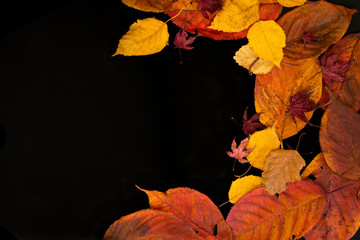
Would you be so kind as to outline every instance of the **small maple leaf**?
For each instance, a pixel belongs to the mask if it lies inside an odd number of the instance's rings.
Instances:
[[[294,121],[296,125],[296,122],[295,117],[296,117],[309,124],[310,124],[309,120],[305,117],[305,112],[309,112],[315,110],[318,106],[310,100],[310,96],[313,92],[314,90],[307,93],[303,92],[296,93],[296,94],[290,97],[290,104],[286,112],[288,114],[289,112],[291,117]]]
[[[196,36],[194,37],[188,37],[188,33],[186,31],[182,30],[181,30],[176,34],[174,42],[175,48],[183,49],[188,50],[190,50],[194,48],[190,46],[189,45],[193,43],[196,38]]]
[[[253,148],[254,149],[245,150],[246,146],[247,146],[249,141],[249,137],[243,139],[239,145],[238,148],[235,139],[234,137],[234,139],[231,146],[231,152],[229,151],[225,152],[227,153],[229,157],[235,158],[234,164],[234,166],[237,159],[240,163],[245,163],[249,161],[245,159],[243,159],[247,156],[255,149]],[[234,167],[233,165],[233,169],[234,171]]]
[[[200,10],[202,14],[205,18],[209,19],[209,15],[208,17],[207,12],[209,12],[211,14],[215,13],[222,5],[222,0],[200,0],[199,7]]]
[[[255,132],[259,130],[262,130],[266,128],[266,126],[259,122],[257,122],[261,113],[257,113],[255,114],[248,120],[247,112],[247,108],[244,112],[243,117],[243,124],[242,131],[248,136],[249,134],[253,134]]]
[[[346,72],[349,68],[351,64],[350,62],[341,61],[337,61],[337,60],[339,56],[338,54],[334,54],[327,56],[325,53],[321,58],[319,62],[320,66],[322,70],[323,78],[324,83],[328,85],[333,81],[342,82],[349,80],[350,79],[344,76]]]
[[[304,45],[314,43],[312,42],[316,42],[320,39],[318,37],[313,35],[312,32],[313,31],[308,31],[304,33],[303,36],[303,41]]]

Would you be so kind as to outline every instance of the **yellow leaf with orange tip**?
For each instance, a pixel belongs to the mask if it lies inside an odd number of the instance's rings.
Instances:
[[[228,195],[229,195],[229,201],[234,204],[242,197],[251,191],[262,186],[262,178],[258,176],[250,175],[244,177],[236,179],[236,180],[232,182]]]
[[[122,0],[122,2],[128,6],[138,10],[149,12],[163,12],[167,10],[169,8],[173,1],[171,0]]]
[[[251,149],[255,149],[246,157],[247,159],[253,167],[255,167],[259,169],[263,169],[263,165],[266,159],[271,152],[277,149],[279,149],[280,145],[280,142],[277,135],[274,127],[269,127],[265,129],[264,130],[258,131],[251,135],[248,144],[246,148],[247,150]]]
[[[271,71],[271,70],[275,65],[274,63],[260,59],[254,52],[249,45],[244,45],[237,51],[234,57],[234,60],[241,66],[242,66],[250,71],[255,74],[265,74]]]
[[[296,150],[288,150],[278,149],[280,150],[272,151],[266,159],[263,167],[263,171],[262,175],[263,179],[263,183],[267,192],[272,195],[276,193],[280,193],[286,190],[287,186],[289,182],[301,181],[300,172],[301,170],[306,164],[304,160]]]
[[[326,163],[324,158],[323,153],[319,153],[308,165],[304,170],[301,175],[301,178],[304,179],[306,178],[316,170]]]
[[[273,63],[279,67],[283,56],[283,49],[286,45],[286,37],[284,32],[282,28],[276,22],[272,20],[266,21],[259,21],[253,24],[249,29],[247,36],[249,43],[249,45],[255,53],[260,58],[264,60],[269,61]]]
[[[117,50],[113,56],[120,54],[126,56],[131,56],[148,55],[153,54],[159,52],[168,44],[169,36],[167,25],[163,22],[154,18],[146,18],[148,19],[139,20],[135,23],[130,26],[130,30],[120,39]]]
[[[282,5],[282,6],[287,7],[294,7],[304,5],[302,4],[306,3],[307,0],[278,0],[276,1]]]
[[[280,140],[293,136],[306,126],[307,123],[296,117],[293,119],[288,111],[291,97],[300,92],[304,92],[307,93],[313,91],[309,99],[315,104],[317,104],[321,97],[322,91],[322,76],[321,69],[317,63],[316,59],[309,59],[301,63],[295,65],[281,64],[281,68],[273,68],[268,74],[258,75],[256,77],[254,98],[255,96],[255,108],[257,113],[262,113],[259,118],[260,122],[267,126],[271,126],[275,125],[276,131]],[[306,117],[309,121],[313,113],[313,111],[305,112]]]
[[[259,0],[224,0],[221,10],[217,13],[211,24],[208,28],[225,32],[239,32],[247,28],[260,19]]]

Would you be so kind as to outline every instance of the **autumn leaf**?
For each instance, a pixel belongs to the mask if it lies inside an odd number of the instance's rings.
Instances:
[[[292,182],[299,181],[301,180],[300,173],[301,170],[306,164],[304,160],[296,150],[286,150],[280,149],[271,152],[269,156],[266,159],[263,167],[263,171],[262,175],[263,179],[263,183],[267,192],[272,195],[276,193],[280,193],[286,190],[287,186],[286,184]]]
[[[156,53],[161,51],[168,43],[169,35],[167,25],[163,22],[154,18],[146,18],[148,19],[139,20],[135,23],[130,26],[130,30],[120,39],[117,50],[112,56],[120,54],[126,56],[130,56],[147,55]]]
[[[266,61],[273,62],[276,66],[280,66],[280,63],[283,57],[283,47],[285,47],[285,41],[286,39],[285,34],[281,27],[273,20],[269,20],[267,21],[259,21],[252,25],[249,30],[247,36],[249,42],[248,44],[258,57]]]
[[[323,92],[319,104],[325,110],[329,101],[329,97],[328,92],[324,89],[325,85],[335,96],[339,96],[340,90],[342,88],[344,80],[350,80],[357,79],[356,61],[355,56],[358,55],[354,52],[355,48],[358,44],[360,38],[360,34],[349,34],[343,38],[327,50],[326,50],[321,58],[320,64],[322,69],[323,75],[323,80],[325,83],[323,87]],[[355,86],[351,86],[355,83],[353,82],[345,84],[344,91],[350,90],[351,94],[342,93],[342,101],[347,102],[344,98],[349,95],[351,100],[353,97],[360,96],[360,92],[358,93],[352,91],[357,89]],[[347,69],[342,69],[337,68],[338,64],[336,63],[342,63],[349,67],[353,65],[352,70],[346,75]],[[332,57],[335,61],[330,61],[330,64],[327,64],[327,59]],[[348,105],[356,105],[356,103],[350,100]],[[340,81],[333,81],[334,77]],[[331,69],[333,65],[335,65],[335,69]],[[328,75],[326,78],[326,73]],[[348,85],[350,87],[348,90]],[[359,46],[356,48],[359,49]]]
[[[302,61],[306,59],[318,57],[323,52],[331,45],[339,41],[346,31],[350,23],[351,17],[356,11],[324,1],[318,1],[317,4],[305,4],[294,9],[286,13],[277,21],[286,33],[286,46],[284,49],[284,61],[288,63],[292,63],[295,61]],[[309,32],[318,40],[307,44],[302,44],[304,35]]]
[[[173,0],[122,0],[123,3],[130,7],[134,8],[138,10],[149,12],[163,12],[167,10],[170,6]]]
[[[323,80],[326,85],[330,85],[331,81],[343,82],[349,80],[349,79],[344,76],[346,71],[348,70],[350,66],[350,62],[344,61],[338,61],[339,55],[335,54],[332,55],[323,55],[320,60],[320,65],[322,70],[323,76]]]
[[[323,156],[323,153],[319,153],[306,167],[302,173],[301,175],[301,179],[305,179],[305,178],[309,177],[309,175],[313,173],[316,169],[320,168],[321,166],[325,164],[325,160]]]
[[[314,111],[318,106],[310,100],[310,97],[314,90],[307,93],[303,92],[299,92],[294,95],[290,97],[290,104],[288,108],[287,109],[287,114],[290,114],[291,117],[295,123],[296,125],[297,123],[295,118],[297,118],[309,124],[310,124],[309,120],[306,118],[305,113]]]
[[[225,221],[221,213],[214,203],[205,195],[189,188],[177,188],[173,189],[170,189],[165,193],[157,191],[151,191],[140,189],[147,194],[149,198],[150,208],[156,210],[163,212],[170,213],[174,215],[192,227],[194,233],[196,231],[198,236],[211,240],[212,238],[215,225],[217,229],[217,233],[216,235],[217,239],[232,240],[232,233],[230,228]]]
[[[257,176],[251,175],[249,175],[244,177],[236,179],[236,180],[232,182],[228,195],[229,195],[229,201],[234,204],[235,203],[241,198],[245,195],[251,191],[260,187],[262,187],[262,178]]]
[[[243,46],[235,53],[234,59],[239,65],[247,69],[251,72],[255,74],[265,74],[270,72],[271,70],[275,65],[275,64],[269,61],[265,61],[265,60],[259,58],[248,44]]]
[[[360,223],[360,206],[359,201],[357,198],[357,194],[360,188],[359,185],[359,181],[350,180],[342,177],[331,171],[326,164],[313,171],[313,176],[316,177],[315,183],[321,186],[326,191],[326,202],[325,207],[320,219],[312,229],[304,236],[306,240],[329,239],[350,239],[355,234],[359,227]]]
[[[246,29],[256,22],[260,19],[259,0],[225,0],[221,10],[218,12],[212,21],[211,25],[208,28],[220,31],[227,32],[239,32]]]
[[[185,240],[193,239],[196,240],[203,240],[204,238],[200,237],[189,225],[174,215],[170,213],[148,209],[139,211],[123,217],[113,223],[105,233],[104,240],[121,240],[144,239],[154,239]]]
[[[248,144],[249,139],[248,137],[244,139],[243,139],[239,145],[238,147],[235,140],[235,137],[234,139],[231,146],[231,153],[229,150],[227,153],[229,157],[235,158],[235,162],[237,160],[241,163],[246,163],[249,161],[244,158],[246,157],[254,150],[252,149],[245,150],[245,149]],[[235,163],[234,161],[234,165],[235,167]],[[234,168],[233,169],[234,171]]]
[[[193,43],[196,38],[197,37],[188,37],[187,31],[181,30],[176,34],[174,42],[175,48],[183,49],[188,50],[194,49],[192,48],[194,47],[188,46]]]
[[[173,17],[181,11],[180,15],[173,19],[172,18],[173,23],[190,33],[196,33],[200,36],[205,36],[217,40],[229,40],[238,39],[246,37],[247,29],[239,32],[233,33],[228,33],[207,28],[211,25],[212,20],[216,14],[216,12],[212,14],[208,11],[208,18],[204,17],[200,10],[199,1],[185,0],[179,0],[174,2],[173,3],[168,12],[169,16]],[[260,10],[260,20],[273,20],[277,19],[280,14],[282,10],[282,6],[277,3],[265,3],[260,5],[259,12]]]
[[[207,13],[208,12],[211,14],[215,13],[215,12],[221,8],[222,4],[222,0],[200,0],[199,7],[200,10],[202,14],[205,18],[209,19],[209,17]]]
[[[296,65],[281,64],[281,68],[273,68],[270,73],[256,76],[255,89],[255,104],[256,112],[262,113],[260,116],[260,122],[267,126],[275,125],[276,131],[280,140],[285,139],[294,135],[300,131],[307,123],[295,117],[295,122],[292,118],[288,110],[291,103],[291,97],[299,93],[303,92],[307,93],[313,91],[309,99],[313,104],[317,104],[321,96],[322,88],[322,77],[321,70],[315,59],[310,59]],[[305,112],[306,119],[310,120],[313,113],[313,111]]]
[[[287,7],[294,7],[303,5],[307,0],[277,0],[282,6]]]
[[[262,113],[257,113],[253,115],[250,119],[248,119],[247,112],[247,107],[243,115],[243,124],[242,131],[248,136],[251,134],[255,133],[257,131],[265,129],[266,127],[258,121],[259,117],[261,114]]]
[[[340,102],[334,95],[330,94],[331,98],[331,102],[322,118],[320,131],[319,135],[321,148],[328,166],[336,173],[344,177],[355,180],[360,180],[360,115],[348,106]]]
[[[280,145],[280,142],[276,133],[274,127],[269,127],[263,130],[259,131],[258,131],[251,135],[248,143],[246,147],[247,150],[253,149],[253,151],[246,157],[252,166],[262,170],[263,169],[263,165],[266,159],[273,150],[279,149]]]
[[[269,239],[270,235],[272,239],[293,239],[293,235],[297,238],[299,238],[314,226],[320,217],[323,211],[326,197],[324,192],[321,187],[309,181],[300,181],[302,182],[289,183],[286,191],[279,194],[278,198],[274,195],[268,194],[263,187],[254,190],[242,197],[232,208],[226,220],[233,231],[235,239]]]

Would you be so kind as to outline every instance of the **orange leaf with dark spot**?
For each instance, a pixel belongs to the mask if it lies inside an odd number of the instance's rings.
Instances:
[[[170,189],[165,193],[157,191],[153,191],[143,190],[149,197],[150,208],[156,210],[171,213],[191,226],[194,231],[198,231],[198,235],[207,239],[232,239],[232,233],[230,228],[225,221],[221,213],[214,203],[205,195],[189,188],[176,188],[174,189]],[[214,236],[214,228],[217,227],[217,233],[216,238],[210,238]]]
[[[319,135],[321,148],[324,154],[324,157],[329,167],[335,172],[341,176],[355,180],[360,180],[360,115],[348,106],[337,100],[335,96],[330,93],[331,98],[331,102],[322,118],[320,131]]]
[[[316,177],[315,183],[321,186],[326,191],[326,202],[324,210],[320,219],[317,223],[305,236],[306,240],[329,239],[350,239],[355,234],[359,227],[360,223],[360,202],[357,198],[357,194],[360,188],[359,185],[359,181],[350,180],[342,177],[331,171],[326,164],[311,173]]]
[[[309,181],[299,181],[301,182],[289,183],[286,191],[280,194],[278,198],[274,195],[268,194],[263,187],[254,190],[242,197],[232,208],[226,220],[232,229],[234,234],[235,239],[292,239],[293,234],[297,238],[299,238],[314,226],[321,216],[325,205],[326,195],[321,187]]]
[[[167,14],[172,17],[179,13],[182,8],[181,14],[172,20],[175,24],[186,31],[194,34],[197,31],[198,35],[208,37],[217,40],[227,40],[240,39],[246,37],[248,29],[235,33],[227,33],[207,28],[211,25],[212,20],[216,14],[216,12],[212,14],[208,12],[208,18],[204,17],[199,8],[199,1],[185,0],[180,0],[173,2]],[[280,4],[276,3],[267,3],[263,4],[260,4],[260,20],[275,20],[280,14],[283,8]]]
[[[351,16],[357,11],[324,1],[320,1],[315,4],[305,4],[290,11],[282,16],[278,21],[284,30],[287,38],[286,47],[283,49],[284,53],[284,57],[283,61],[289,63],[296,61],[302,61],[306,59],[317,57],[331,45],[339,41],[346,31],[350,23]],[[304,36],[311,31],[312,39],[313,41],[304,42]]]

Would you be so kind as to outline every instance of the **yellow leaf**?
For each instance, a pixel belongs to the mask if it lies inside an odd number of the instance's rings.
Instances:
[[[324,153],[319,153],[310,163],[304,170],[301,175],[301,178],[304,179],[314,172],[315,170],[319,168],[325,164],[326,164],[323,154]]]
[[[225,0],[223,4],[222,8],[216,15],[211,24],[208,28],[225,32],[239,32],[247,28],[260,19],[259,0]]]
[[[278,3],[285,7],[293,7],[302,5],[308,0],[278,0]]]
[[[251,191],[262,186],[262,178],[258,176],[250,175],[244,177],[236,179],[236,180],[232,182],[228,195],[229,195],[229,201],[234,204],[242,197]]]
[[[286,150],[280,149],[270,153],[270,154],[265,161],[262,175],[263,179],[263,183],[267,192],[272,195],[276,193],[280,193],[286,190],[287,186],[285,185],[290,182],[301,181],[300,172],[301,170],[306,164],[304,160],[296,150]]]
[[[254,150],[246,157],[252,166],[258,168],[262,170],[263,169],[263,165],[266,159],[273,150],[279,149],[280,145],[280,142],[277,135],[274,127],[269,127],[263,130],[259,131],[258,131],[251,135],[247,146],[246,149],[250,149],[254,148]]]
[[[253,50],[257,56],[264,60],[269,61],[273,63],[279,67],[283,56],[283,48],[286,44],[286,36],[283,30],[279,24],[272,20],[266,21],[259,21],[252,25],[249,30],[247,36],[249,43],[249,45]]]
[[[171,0],[122,0],[123,3],[130,7],[134,8],[138,10],[149,12],[163,12],[169,8],[173,1]]]
[[[255,74],[265,74],[271,71],[271,70],[275,65],[274,63],[267,61],[264,60],[258,57],[254,52],[249,45],[244,45],[237,51],[234,57],[235,60],[239,65],[244,67]]]
[[[126,56],[131,56],[148,55],[156,53],[161,51],[168,43],[169,35],[167,25],[163,22],[154,18],[146,18],[148,19],[139,20],[135,23],[130,26],[130,30],[120,39],[117,50],[112,56],[120,54]]]

